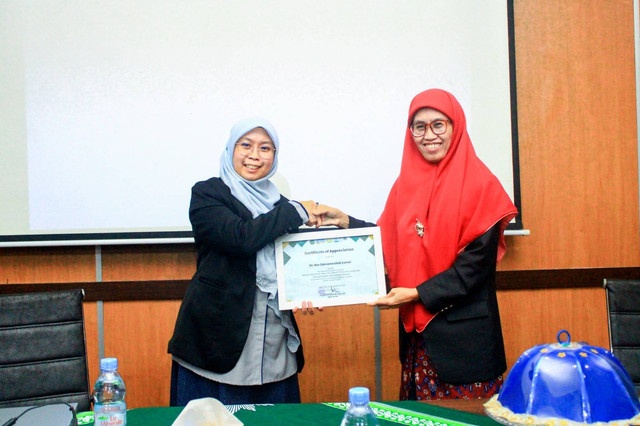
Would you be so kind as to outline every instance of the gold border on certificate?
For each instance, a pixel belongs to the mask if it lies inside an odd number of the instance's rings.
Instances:
[[[309,301],[316,307],[322,307],[365,303],[377,299],[386,293],[382,247],[379,227],[367,227],[365,228],[339,229],[303,232],[283,236],[275,240],[275,251],[278,286],[278,300],[280,310],[288,310],[296,307],[300,308],[303,301]]]

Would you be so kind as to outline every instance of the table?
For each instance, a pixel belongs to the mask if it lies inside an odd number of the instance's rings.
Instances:
[[[246,405],[228,407],[233,411],[235,416],[247,426],[256,425],[264,426],[277,425],[307,426],[312,425],[339,425],[344,414],[344,403],[324,404],[318,403],[304,404]],[[436,401],[428,403],[413,401],[393,401],[391,402],[372,402],[372,406],[378,409],[378,414],[387,413],[387,419],[379,419],[380,426],[406,424],[396,420],[401,416],[411,416],[417,419],[421,417],[427,417],[420,422],[408,424],[417,425],[445,425],[450,426],[473,425],[500,425],[487,416],[449,408],[456,405],[454,401],[446,402]],[[170,426],[182,411],[182,407],[150,407],[129,410],[127,414],[127,426]],[[477,411],[483,400],[476,400],[460,405],[466,409]],[[433,423],[427,421],[432,419]]]
[[[439,400],[421,401],[422,403],[435,405],[439,406],[476,414],[485,416],[484,403],[490,399],[488,398],[476,398],[474,399],[447,399]]]

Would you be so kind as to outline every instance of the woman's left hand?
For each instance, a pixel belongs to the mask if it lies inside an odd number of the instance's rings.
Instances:
[[[370,306],[376,306],[380,309],[389,309],[398,308],[403,305],[419,300],[418,289],[412,288],[397,287],[390,290],[389,293],[375,301],[366,303]]]
[[[299,309],[301,311],[303,315],[310,314],[308,315],[313,315],[314,313],[314,308],[312,302],[308,301],[303,301],[302,304],[302,308],[294,307],[293,310],[294,315]],[[324,307],[316,307],[317,311],[322,311]]]

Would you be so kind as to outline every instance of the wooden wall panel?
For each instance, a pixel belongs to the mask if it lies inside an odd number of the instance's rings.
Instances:
[[[116,356],[119,360],[120,368],[128,390],[126,399],[129,407],[134,408],[147,406],[168,405],[169,401],[171,358],[167,351],[167,345],[172,333],[180,302],[175,301],[144,302],[104,302],[105,356]],[[189,279],[195,270],[195,251],[192,244],[177,244],[179,245],[115,246],[102,248],[102,271],[103,281],[118,281],[122,280],[135,281],[181,279]]]
[[[541,269],[591,267],[635,266],[640,263],[640,236],[638,232],[638,166],[636,125],[633,4],[632,0],[603,3],[596,0],[566,1],[559,0],[523,1],[515,0],[515,36],[521,189],[524,227],[531,230],[531,236],[508,238],[509,250],[500,268],[507,269]]]
[[[572,341],[587,343],[609,349],[608,337],[607,314],[604,289],[598,288],[576,290],[572,289],[526,290],[510,291],[499,291],[498,296],[508,366],[509,370],[524,351],[536,345],[557,342],[557,333],[563,329],[570,333]]]
[[[329,307],[312,315],[302,315],[299,311],[296,315],[304,345],[305,357],[305,367],[300,376],[301,396],[303,402],[333,401],[343,401],[348,399],[347,392],[351,386],[367,386],[375,395],[374,310],[366,305],[351,305],[353,306]]]
[[[382,394],[383,400],[390,401],[394,401],[399,399],[401,372],[401,365],[399,357],[399,343],[398,339],[399,321],[397,310],[380,310],[381,326],[382,375],[381,379],[382,385]]]
[[[165,406],[169,404],[170,375],[171,358],[167,351],[167,345],[172,333],[180,301],[157,301],[152,303],[146,302],[104,302],[105,356],[116,356],[119,360],[119,370],[127,387],[126,401],[129,408],[152,406]]]
[[[33,248],[0,248],[0,284],[33,283],[72,282],[94,281],[96,277],[94,247],[35,247]]]
[[[195,271],[196,261],[196,252],[193,244],[177,244],[172,245],[122,246],[106,246],[102,248],[102,257],[103,281],[134,281],[155,280],[190,279]]]
[[[84,312],[85,334],[87,353],[87,361],[89,373],[89,383],[91,390],[99,373],[99,350],[98,329],[97,302],[84,302]]]

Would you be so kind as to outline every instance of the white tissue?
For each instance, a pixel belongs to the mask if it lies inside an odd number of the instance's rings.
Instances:
[[[212,398],[192,399],[185,407],[180,414],[172,424],[172,426],[241,426],[244,424],[230,413],[222,403],[216,399]]]

